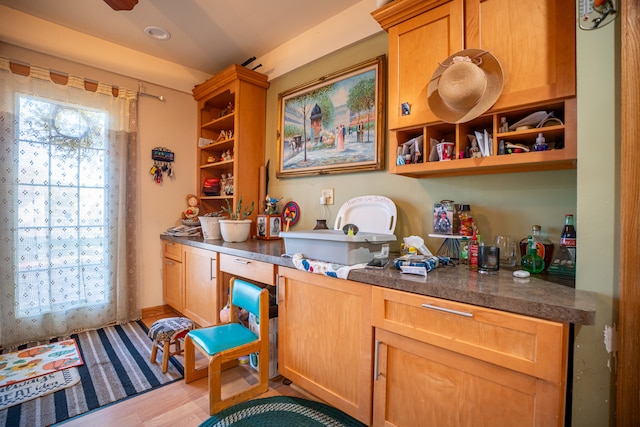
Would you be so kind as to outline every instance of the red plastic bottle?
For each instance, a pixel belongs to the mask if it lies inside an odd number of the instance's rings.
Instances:
[[[478,271],[478,251],[479,245],[476,233],[474,230],[473,236],[469,245],[469,269],[474,271]]]

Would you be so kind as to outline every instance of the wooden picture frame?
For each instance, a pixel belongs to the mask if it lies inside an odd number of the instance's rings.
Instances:
[[[278,95],[279,109],[277,141],[278,162],[276,176],[282,178],[310,175],[378,170],[383,168],[385,120],[385,103],[384,90],[386,79],[384,55],[325,76],[282,93]]]
[[[280,234],[282,223],[282,219],[280,214],[259,214],[256,218],[256,238],[266,240],[281,239]]]

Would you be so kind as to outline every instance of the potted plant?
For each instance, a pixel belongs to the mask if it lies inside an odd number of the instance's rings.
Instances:
[[[219,221],[223,213],[219,211],[217,212],[211,212],[204,215],[198,217],[201,225],[201,229],[204,239],[213,239],[217,240],[221,239],[221,234]]]
[[[227,198],[226,203],[227,206],[222,208],[222,211],[226,213],[229,217],[228,219],[222,219],[219,221],[221,234],[224,241],[229,242],[242,242],[246,241],[250,233],[251,220],[247,219],[254,211],[255,204],[252,200],[250,207],[243,206],[242,198],[240,195],[236,209],[234,210]]]

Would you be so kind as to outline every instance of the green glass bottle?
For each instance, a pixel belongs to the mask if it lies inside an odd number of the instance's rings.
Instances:
[[[521,265],[522,269],[527,271],[533,274],[541,273],[544,269],[544,262],[543,258],[538,255],[536,246],[531,235],[528,236],[527,254],[522,258]]]

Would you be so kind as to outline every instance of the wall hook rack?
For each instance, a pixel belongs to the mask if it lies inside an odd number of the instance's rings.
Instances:
[[[163,181],[163,174],[165,174],[169,177],[174,178],[173,163],[176,155],[166,147],[156,147],[152,149],[152,156],[153,164],[149,172],[153,177],[154,181],[159,184]]]

